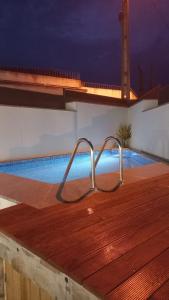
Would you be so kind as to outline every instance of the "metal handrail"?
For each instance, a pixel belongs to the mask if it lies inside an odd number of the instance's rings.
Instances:
[[[93,146],[91,142],[85,138],[79,138],[75,146],[74,150],[72,154],[68,165],[66,170],[62,181],[59,187],[56,195],[57,199],[65,203],[73,203],[77,202],[81,200],[90,193],[95,190],[95,171],[94,154],[94,150]],[[81,143],[86,143],[88,144],[90,149],[91,167],[91,177],[90,175],[91,181],[91,186],[89,190],[79,198],[75,200],[71,201],[69,201],[65,200],[62,196],[62,192],[64,188],[65,183],[72,165],[74,158]]]
[[[104,143],[96,159],[95,164],[95,170],[96,172],[96,167],[104,150],[107,143],[111,140],[115,141],[118,146],[119,150],[119,166],[120,176],[119,180],[115,186],[112,188],[114,189],[106,190],[99,188],[96,184],[97,190],[104,192],[111,192],[116,190],[123,182],[123,162],[122,147],[120,141],[116,138],[112,136],[110,136],[106,138]]]

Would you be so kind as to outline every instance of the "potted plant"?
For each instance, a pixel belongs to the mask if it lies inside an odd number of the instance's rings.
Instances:
[[[121,124],[118,129],[118,130],[116,134],[117,137],[120,141],[122,145],[123,148],[124,146],[124,148],[129,146],[129,141],[132,135],[131,126],[131,124],[127,125],[125,124]]]

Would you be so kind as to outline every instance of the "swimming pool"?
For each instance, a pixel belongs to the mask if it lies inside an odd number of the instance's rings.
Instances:
[[[0,173],[10,174],[22,177],[40,181],[48,183],[59,183],[61,182],[70,158],[70,155],[64,155],[62,156],[53,156],[45,158],[41,158],[28,160],[23,160],[4,163],[0,163]],[[68,181],[74,180],[80,178],[88,177],[90,172],[90,158],[89,153],[80,153],[77,154],[73,163],[69,174],[67,180]],[[119,154],[117,150],[105,150],[102,155],[96,169],[96,174],[110,173],[119,170]],[[137,153],[130,150],[123,150],[123,160],[124,168],[131,168],[145,165],[150,164],[155,162],[154,160],[146,156]],[[98,154],[98,152],[95,152],[95,159]]]

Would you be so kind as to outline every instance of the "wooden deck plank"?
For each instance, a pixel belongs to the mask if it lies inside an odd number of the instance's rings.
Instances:
[[[37,234],[40,234],[41,230],[43,235],[44,232],[43,227],[44,226],[39,226],[41,225],[45,225],[50,227],[51,226],[50,223],[53,227],[53,223],[54,221],[56,225],[61,222],[61,224],[63,227],[64,230],[64,227],[62,223],[65,223],[59,219],[59,216],[57,216],[58,220],[56,218],[57,210],[52,209],[49,215],[48,216],[47,212],[41,216],[40,214],[40,218],[42,222],[43,223],[40,223],[38,227],[37,225]],[[114,220],[116,216],[120,216],[117,213],[118,210],[116,206],[114,207],[112,207],[112,212],[111,210],[113,220],[114,222],[116,221],[117,223],[117,220]],[[26,224],[25,224],[24,228],[24,232],[23,234],[23,229],[16,226],[18,230],[19,231],[21,231],[22,234],[27,236],[28,238],[30,233],[26,231]],[[124,206],[121,206],[120,211],[122,211],[122,217],[123,217],[125,213],[126,215],[125,208],[126,210],[125,203],[124,204]],[[29,222],[28,224],[27,222],[28,230],[29,232],[30,225],[35,231],[36,234],[36,228],[34,228],[35,226],[33,223]],[[82,216],[78,211],[79,216],[75,214],[73,218],[73,220],[75,215],[76,220]],[[132,209],[131,213],[135,215],[136,213],[137,212],[133,211],[133,206]],[[66,221],[68,221],[70,217],[70,221],[72,215],[70,216],[68,216],[68,220]],[[154,194],[153,192],[153,196],[156,197],[156,193]],[[111,194],[111,197],[114,197],[114,194]],[[36,219],[36,223],[38,224],[38,219]],[[70,222],[70,225],[74,225],[72,224],[74,223]],[[124,201],[123,198],[123,194],[122,197],[123,203]],[[103,213],[101,207],[101,214]],[[96,215],[94,214],[91,216],[93,217]],[[105,222],[107,226],[107,219]],[[14,225],[13,230],[15,230],[15,226]],[[110,203],[114,203],[112,200]],[[148,209],[147,203],[146,205],[147,209]],[[53,219],[52,216],[52,211],[53,213]],[[134,216],[130,215],[131,218]],[[17,231],[17,233],[19,237],[19,232],[18,233]],[[168,188],[166,192],[168,193]],[[45,220],[45,216],[46,214],[46,219]],[[48,219],[48,225],[47,222],[46,222]],[[152,188],[151,186],[150,184],[150,188]],[[32,236],[31,234],[31,238],[32,240]],[[153,200],[151,201],[154,201],[154,197]],[[107,227],[105,228],[109,229]],[[138,193],[137,196],[138,198]],[[139,209],[141,208],[140,206]],[[127,215],[128,217],[128,212]],[[112,223],[111,226],[113,225]],[[109,196],[110,198],[110,195]],[[153,202],[152,203],[153,205]],[[85,214],[84,215],[85,217]],[[103,229],[104,231],[104,228]]]
[[[0,174],[0,195],[6,196],[16,200],[41,209],[53,205],[59,205],[61,204],[56,200],[57,184],[49,184],[33,180],[6,174]],[[124,178],[125,186],[134,182],[140,182],[143,180],[161,175],[169,174],[169,165],[162,163],[157,163],[149,165],[143,167],[139,167],[131,169],[126,169],[124,172]],[[84,189],[84,185],[88,184],[88,179],[79,179],[77,188],[77,181],[72,181],[67,183],[67,189],[73,191],[70,196],[72,196],[74,192],[75,197],[77,193],[81,193]],[[105,188],[107,183],[110,184],[114,177],[117,177],[117,174],[102,174],[98,176]],[[160,185],[169,185],[169,183],[164,180],[160,182]],[[88,198],[83,202],[89,203]]]
[[[82,263],[78,266],[74,265],[71,270],[71,274],[76,278],[78,278],[82,282],[87,278],[113,261],[139,245],[139,244],[143,243],[149,239],[160,233],[167,228],[168,228],[168,213],[165,217],[163,216],[154,223],[148,224],[146,227],[146,231],[144,228],[134,235],[128,240],[114,244],[113,242],[105,246],[104,248],[97,251],[94,256],[91,256],[88,260],[88,258]]]
[[[168,280],[154,293],[152,293],[154,294],[150,296],[148,300],[168,300],[169,298],[169,280]]]
[[[136,215],[130,214],[126,220],[124,218],[123,222],[115,220],[111,223],[103,223],[96,224],[72,234],[70,234],[70,231],[60,234],[52,219],[50,230],[44,230],[44,226],[37,226],[36,217],[34,223],[34,230],[25,231],[25,228],[20,230],[21,234],[16,233],[12,225],[11,232],[18,239],[22,240],[23,244],[30,248],[33,247],[36,252],[45,256],[45,258],[53,261],[62,268],[66,268],[66,270],[70,272],[73,268],[77,267],[90,258],[95,257],[99,250],[104,252],[104,247],[112,243],[117,250],[116,257],[128,250],[128,246],[133,247],[145,238],[147,230],[151,235],[155,232],[156,221],[158,225],[157,231],[160,227],[160,230],[165,229],[169,224],[168,222],[169,218],[165,208],[168,207],[168,198],[167,196],[165,205],[160,204],[160,206],[154,207],[153,213],[150,209],[146,214],[139,209]],[[158,221],[161,221],[160,226]],[[9,227],[7,232],[10,232]],[[56,237],[53,240],[52,236]],[[94,238],[92,237],[94,232]],[[78,255],[80,251],[80,256]]]
[[[168,229],[154,236],[150,239],[140,244],[123,255],[117,259],[106,266],[102,268],[97,272],[84,281],[84,284],[95,290],[99,291],[100,295],[105,295],[109,293],[124,281],[126,280],[145,265],[151,260],[153,259],[166,249],[169,248],[169,227]],[[112,273],[114,275],[112,278]],[[118,274],[118,276],[115,275]]]
[[[106,237],[110,234],[112,237],[112,234],[117,233],[119,229],[123,229],[126,225],[127,224],[131,226],[131,228],[137,224],[141,224],[142,219],[143,220],[149,222],[150,220],[151,215],[156,218],[155,213],[156,210],[158,212],[158,216],[160,216],[160,211],[161,211],[163,215],[163,209],[167,208],[168,204],[169,190],[167,190],[167,196],[166,193],[162,203],[158,196],[155,193],[152,197],[152,202],[144,203],[145,204],[134,208],[131,206],[130,210],[130,214],[125,212],[125,209],[123,209],[123,206],[117,207],[119,206],[113,207],[112,206],[112,211],[111,209],[112,214],[111,218],[106,219],[87,230],[87,234],[90,241],[90,235],[92,236],[93,232],[95,232],[95,235],[98,239],[100,242],[99,235],[101,236],[106,233]],[[80,232],[75,235],[75,239],[77,240],[77,246],[78,244],[78,237],[80,240],[81,236]],[[154,211],[152,213],[152,209],[153,207]],[[83,232],[85,235],[85,230]],[[71,236],[71,240],[72,238],[74,236]],[[119,215],[118,213],[119,210]]]
[[[163,285],[166,280],[169,279],[169,248],[163,252],[158,256],[137,272],[127,280],[118,287],[115,289],[105,297],[105,299],[110,300],[120,300],[132,300],[144,300],[149,298],[159,287]]]
[[[126,191],[126,186],[121,188],[115,193],[97,193],[90,196],[90,198],[85,201],[78,204],[71,205],[67,205],[63,204],[56,207],[54,206],[44,209],[45,214],[47,217],[47,213],[53,214],[58,213],[57,219],[61,219],[64,216],[68,215],[72,217],[74,213],[84,210],[87,214],[91,212],[96,213],[103,219],[105,214],[106,221],[109,213],[111,207],[111,213],[113,217],[117,215],[116,206],[122,204],[123,211],[130,210],[130,203],[132,208],[137,205],[141,205],[147,201],[146,196],[148,193],[149,197],[153,196],[160,191],[160,195],[167,195],[169,190],[169,189],[165,187],[161,190],[160,186],[156,185],[156,181],[152,180],[147,186],[145,181],[141,181],[140,183],[136,183],[133,189],[133,184],[131,189],[129,185]],[[112,212],[113,207],[116,209]],[[125,196],[125,202],[123,201]],[[140,197],[142,201],[140,203]],[[137,192],[137,198],[136,195],[136,190]],[[92,208],[92,210],[89,209]],[[145,195],[145,200],[144,198]]]
[[[56,189],[56,185],[53,185],[41,182],[12,175],[4,174],[0,174],[0,194],[2,195],[10,198],[37,208],[41,208],[48,206],[49,206],[56,203],[56,196],[55,198],[57,187]]]
[[[8,228],[11,226],[18,226],[22,228],[22,225],[25,219],[26,220],[28,221],[28,218],[34,217],[38,215],[38,210],[25,204],[20,204],[13,206],[0,211],[0,229]]]
[[[33,215],[29,217],[29,223],[26,218],[22,219],[22,223],[24,230],[22,228],[19,224],[9,224],[7,229],[8,233],[12,234],[18,238],[20,238],[24,241],[29,241],[31,240],[34,244],[34,237],[36,237],[38,244],[38,238],[42,239],[44,234],[44,240],[46,236],[46,232],[48,232],[48,236],[50,240],[50,235],[55,234],[55,239],[60,241],[60,239],[65,238],[70,235],[70,228],[71,230],[71,234],[93,225],[100,221],[100,217],[96,215],[93,216],[87,213],[87,211],[83,211],[77,214],[73,213],[70,216],[68,215],[61,219],[58,217],[58,213],[56,207],[52,213],[46,213],[39,211],[35,216]],[[35,234],[32,236],[32,232]]]
[[[112,220],[118,222],[120,221],[120,218],[131,217],[140,211],[140,209],[148,209],[147,202],[147,198],[140,202],[140,197],[142,197],[142,193],[148,193],[152,198],[148,204],[151,210],[151,205],[154,205],[155,198],[157,197],[155,191],[159,193],[159,186],[152,190],[151,183],[148,189],[142,188],[141,191],[142,191],[141,195],[137,192],[137,200],[134,194],[124,204],[124,197],[121,190],[121,197],[115,197],[111,194],[107,195],[108,199],[112,200],[105,204],[105,210],[104,205],[100,202],[92,211],[91,208],[83,209],[83,204],[80,210],[76,210],[76,205],[73,210],[69,209],[67,205],[62,209],[58,209],[58,207],[53,206],[44,210],[42,210],[36,218],[37,227],[36,229],[33,219],[31,222],[24,224],[24,234],[29,235],[29,231],[33,229],[36,235],[36,230],[38,231],[37,234],[40,234],[40,229],[44,233],[43,229],[45,225],[46,230],[50,231],[53,226],[57,226],[58,233],[64,230],[66,235],[66,227],[68,230],[71,225],[71,232],[77,231],[81,228],[86,227],[95,223],[102,221],[102,224],[106,224]],[[23,234],[23,229],[17,226],[13,225],[12,230],[19,235],[20,233]],[[165,196],[169,194],[169,188],[164,188],[161,192],[161,196],[164,195]],[[129,211],[133,215],[129,215]],[[80,223],[82,225],[79,227]],[[156,200],[159,201],[159,199]]]
[[[9,208],[3,212],[0,212],[0,229],[8,235],[12,237],[24,246],[44,259],[51,264],[71,277],[75,278],[80,283],[85,284],[86,287],[102,297],[106,295],[107,299],[121,299],[136,300],[138,295],[131,291],[130,298],[125,298],[126,293],[131,289],[137,285],[140,291],[138,300],[145,299],[150,296],[165,283],[169,276],[169,262],[164,266],[164,259],[169,259],[169,176],[167,174],[122,186],[116,193],[95,193],[80,203],[73,205],[66,205],[60,204],[39,210],[23,204]],[[54,188],[48,189],[46,185],[46,197],[41,199],[45,202],[48,197],[53,199],[54,193]],[[144,285],[144,275],[147,280],[143,289],[139,286],[141,281]],[[35,194],[31,193],[35,202],[37,197],[39,197],[40,193]],[[150,282],[149,271],[152,275],[152,282]],[[161,281],[158,281],[158,274]],[[149,285],[147,289],[147,281]]]
[[[147,215],[146,217],[144,216],[138,220],[132,221],[132,223],[124,222],[121,228],[117,228],[114,230],[105,227],[101,233],[97,233],[95,229],[91,227],[90,228],[95,233],[89,232],[81,232],[81,236],[72,237],[72,240],[67,240],[68,243],[66,246],[63,241],[57,241],[53,243],[51,248],[58,249],[59,245],[61,246],[62,252],[58,250],[54,251],[51,250],[49,258],[57,264],[65,268],[70,272],[75,268],[79,267],[86,261],[91,259],[91,262],[96,257],[99,251],[101,252],[104,257],[103,264],[106,264],[107,260],[107,257],[105,257],[104,251],[109,248],[109,246],[113,247],[113,253],[116,258],[124,253],[131,248],[129,247],[134,247],[144,239],[146,235],[153,234],[155,230],[153,224],[150,222],[158,222],[158,217],[153,217],[153,215]],[[166,223],[168,227],[168,213],[166,217],[163,213],[161,215],[159,212],[159,216],[161,216],[161,227],[166,229]],[[76,270],[72,273],[76,276]],[[155,214],[158,214],[158,210],[156,210]],[[69,252],[67,245],[69,246],[70,251]],[[151,221],[148,220],[151,219]],[[98,266],[95,267],[98,268]],[[94,272],[94,270],[91,271]]]
[[[150,200],[147,205],[147,199],[148,198],[144,197],[145,198],[141,203],[140,201],[140,197],[137,196],[137,199],[133,198],[135,199],[130,198],[130,201],[122,205],[121,201],[123,201],[123,194],[120,200],[120,198],[118,199],[120,204],[118,204],[113,201],[111,201],[105,211],[104,212],[104,207],[101,205],[100,209],[96,208],[93,212],[87,209],[83,209],[83,205],[81,210],[76,211],[76,208],[74,209],[75,211],[70,213],[69,209],[67,210],[64,209],[62,212],[56,207],[52,207],[48,209],[45,209],[44,213],[40,214],[39,215],[39,219],[36,220],[39,222],[46,223],[47,218],[49,222],[46,226],[50,225],[50,222],[54,222],[53,217],[55,220],[55,224],[61,224],[61,227],[67,226],[67,222],[70,222],[71,226],[78,218],[85,217],[91,213],[91,217],[93,217],[97,215],[99,220],[103,220],[103,223],[107,224],[109,222],[113,219],[113,222],[116,218],[123,217],[126,215],[128,216],[128,211],[132,212],[130,213],[135,213],[134,209],[135,210],[142,209],[147,208],[151,209],[151,205],[154,205],[154,202],[157,197],[157,200],[156,205],[158,201],[159,203],[158,195],[156,195],[156,193],[149,191],[149,195],[153,196],[152,197],[151,202]],[[169,189],[163,189],[163,190],[160,197],[169,195]],[[28,228],[26,229],[30,230],[28,229],[35,226],[31,222],[27,224]],[[16,228],[18,229],[18,235],[20,230],[22,233],[22,228]],[[110,210],[111,208],[111,213],[108,219],[108,214]],[[65,220],[62,220],[64,216]],[[139,198],[139,201],[136,200]],[[25,231],[26,227],[24,227]],[[159,188],[158,190],[155,191],[159,191]],[[109,197],[111,197],[110,194]],[[99,203],[98,206],[99,208]],[[57,219],[56,217],[57,214]]]

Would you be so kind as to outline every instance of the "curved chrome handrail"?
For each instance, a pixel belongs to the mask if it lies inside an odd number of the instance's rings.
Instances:
[[[116,190],[123,182],[123,162],[122,147],[120,141],[116,138],[112,136],[110,136],[106,138],[104,143],[96,159],[95,164],[95,170],[96,172],[96,167],[104,150],[107,143],[111,140],[115,141],[118,146],[119,150],[119,170],[120,176],[119,180],[115,186],[112,188],[114,189],[106,190],[99,188],[96,184],[97,190],[104,192],[111,192]]]
[[[68,165],[66,170],[62,181],[59,187],[56,195],[57,199],[65,203],[75,203],[81,200],[90,193],[95,190],[95,171],[94,154],[94,150],[93,146],[91,142],[85,138],[79,138],[77,142],[74,149],[72,154]],[[91,167],[91,188],[84,194],[79,198],[75,200],[71,201],[65,200],[62,196],[62,192],[64,188],[64,186],[70,170],[79,146],[82,143],[86,143],[88,144],[90,149]]]

